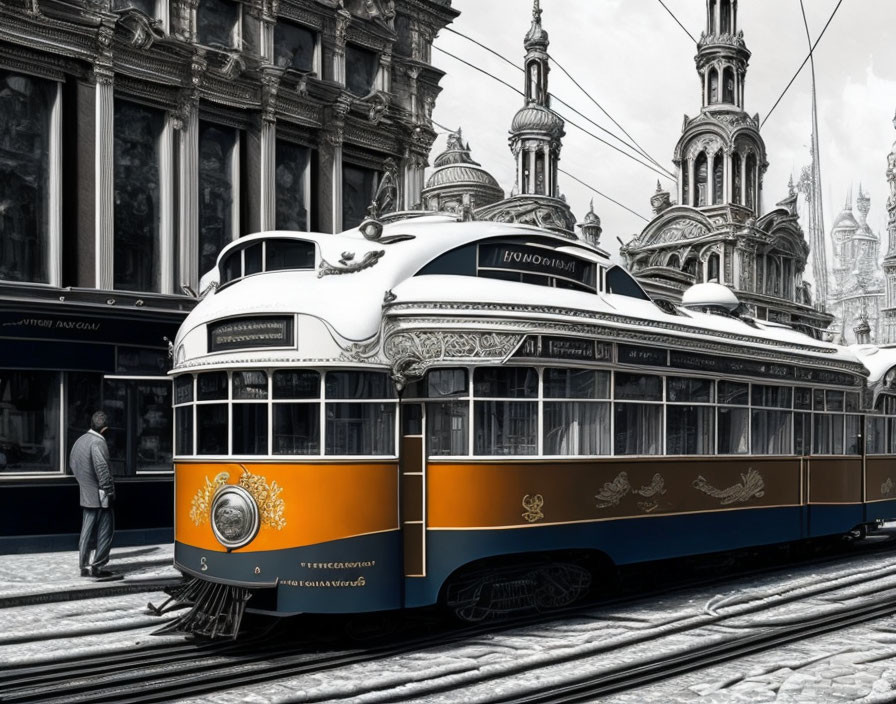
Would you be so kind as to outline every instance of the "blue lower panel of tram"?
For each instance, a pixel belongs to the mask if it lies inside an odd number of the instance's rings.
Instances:
[[[433,604],[443,581],[463,564],[493,556],[567,549],[597,550],[604,553],[617,565],[648,561],[797,540],[804,537],[801,507],[782,507],[661,517],[500,530],[427,530],[427,579],[406,579],[406,607]],[[836,514],[821,514],[825,523],[831,525],[841,521],[831,532],[844,532],[861,521],[853,520],[851,511]]]
[[[175,565],[201,578],[249,587],[272,588],[276,582],[276,607],[269,600],[257,599],[264,609],[284,613],[346,613],[397,609],[401,606],[402,559],[400,531],[389,531],[296,548],[249,552],[226,552],[203,550],[181,543],[175,543]],[[251,600],[247,607],[254,608]]]
[[[847,532],[852,528],[866,521],[864,516],[866,507],[862,504],[841,505],[809,505],[808,510],[808,537],[818,537]]]

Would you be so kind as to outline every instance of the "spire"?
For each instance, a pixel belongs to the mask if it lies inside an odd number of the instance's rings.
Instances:
[[[707,17],[706,28],[698,42],[697,69],[702,81],[703,108],[718,106],[743,110],[744,104],[744,84],[747,66],[750,55],[743,40],[743,33],[738,29],[737,14],[737,0],[707,0]]]
[[[540,0],[534,0],[533,5],[532,18],[532,24],[524,40],[524,45],[527,51],[531,51],[534,49],[539,49],[546,51],[549,44],[549,39],[548,34],[542,27],[541,22],[542,10],[540,7]]]

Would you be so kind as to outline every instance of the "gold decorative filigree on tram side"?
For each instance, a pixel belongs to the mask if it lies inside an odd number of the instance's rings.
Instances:
[[[209,521],[212,500],[216,491],[221,487],[227,484],[229,477],[229,472],[221,472],[211,481],[205,476],[205,485],[198,490],[191,503],[190,518],[196,526],[200,526]]]
[[[276,481],[272,481],[268,484],[266,478],[260,475],[252,474],[245,466],[241,465],[243,472],[238,483],[251,494],[258,507],[261,520],[261,524],[280,530],[287,524],[283,515],[285,508],[285,502],[279,497],[283,490]]]
[[[764,493],[764,481],[761,475],[753,468],[749,468],[745,474],[741,474],[742,482],[723,489],[718,489],[709,484],[703,476],[699,475],[691,484],[694,488],[710,496],[721,500],[721,505],[729,505],[735,503],[743,503],[755,497],[762,497]]]
[[[544,499],[540,493],[530,497],[527,493],[522,500],[522,506],[527,511],[521,515],[528,523],[533,523],[544,518],[544,514],[541,510],[544,504]]]
[[[887,477],[886,481],[881,485],[881,496],[885,497],[889,497],[893,492],[896,487],[891,477]]]
[[[637,501],[637,507],[645,513],[651,513],[659,507],[659,497],[666,494],[664,477],[658,473],[654,474],[649,485],[644,485],[637,489],[633,488],[628,478],[627,472],[622,471],[611,481],[604,484],[599,493],[595,495],[596,507],[600,509],[617,506],[629,493],[643,497],[646,501]]]

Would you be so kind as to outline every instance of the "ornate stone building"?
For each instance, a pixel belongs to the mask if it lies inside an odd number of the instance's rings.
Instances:
[[[684,290],[695,283],[715,281],[732,288],[739,299],[755,317],[795,325],[816,334],[827,327],[832,317],[813,305],[808,284],[801,280],[810,250],[797,220],[795,192],[791,183],[789,194],[772,210],[763,214],[763,175],[767,167],[766,148],[759,131],[759,117],[749,115],[744,108],[747,66],[750,56],[737,20],[737,0],[707,0],[707,23],[699,41],[696,65],[701,87],[702,108],[697,116],[684,118],[683,131],[673,153],[678,172],[676,187],[677,203],[659,185],[650,202],[655,216],[640,234],[620,249],[629,267],[653,297],[679,303]]]
[[[870,198],[863,193],[860,185],[856,204],[859,218],[854,217],[851,196],[847,199],[844,209],[836,218],[830,233],[833,251],[833,288],[830,298],[830,311],[836,318],[830,329],[838,330],[844,344],[878,342],[882,340],[880,311],[884,296],[884,282],[880,267],[880,240],[867,223],[867,216],[870,211]]]
[[[886,255],[883,262],[885,281],[885,301],[881,310],[883,321],[882,342],[889,344],[896,344],[896,141],[894,141],[891,151],[888,156],[886,175],[889,184],[890,194],[887,201],[888,221],[887,229],[888,233]],[[896,128],[896,115],[892,123]]]
[[[524,103],[512,120],[509,139],[510,148],[515,160],[515,182],[509,197],[505,198],[491,185],[494,179],[484,171],[446,171],[437,169],[427,181],[423,205],[425,209],[459,212],[465,203],[474,219],[538,225],[575,240],[576,220],[559,189],[558,180],[558,166],[565,124],[562,118],[551,109],[548,82],[550,67],[548,51],[549,37],[541,22],[542,11],[539,0],[534,0],[532,24],[524,39],[525,55]],[[450,136],[447,150],[436,159],[436,165],[447,164],[456,152],[461,139],[459,130]],[[587,222],[591,239],[596,246],[600,228],[598,218],[596,230],[591,219]]]
[[[456,132],[449,134],[446,150],[434,160],[433,169],[422,192],[423,209],[460,214],[477,207],[487,206],[504,199],[504,193],[497,181],[477,162],[472,159],[469,143],[464,144],[460,127]]]
[[[443,73],[431,65],[431,45],[436,33],[458,15],[450,0],[4,0],[0,10],[0,483],[23,475],[44,477],[63,494],[75,486],[64,474],[68,448],[96,408],[106,408],[112,420],[110,443],[115,474],[133,476],[120,490],[126,529],[170,523],[170,475],[147,476],[171,470],[171,386],[167,376],[167,343],[193,303],[201,275],[212,267],[220,247],[243,234],[268,229],[337,231],[360,223],[385,171],[393,174],[398,209],[420,203],[427,156],[436,135],[429,121]],[[25,525],[13,507],[19,495],[3,486],[0,535],[65,532],[74,526],[57,526],[51,498],[33,516],[47,524]],[[141,497],[130,511],[129,496]]]

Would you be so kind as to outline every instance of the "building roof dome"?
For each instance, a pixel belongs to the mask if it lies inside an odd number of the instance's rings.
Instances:
[[[562,118],[546,107],[534,103],[521,108],[514,117],[511,126],[511,132],[515,133],[529,131],[544,132],[557,137],[564,136],[564,122]]]
[[[682,306],[686,308],[722,308],[730,312],[739,306],[739,301],[733,291],[726,286],[713,282],[694,284],[682,294]]]
[[[851,209],[847,209],[842,211],[836,218],[833,225],[834,229],[840,228],[859,229],[859,224],[853,214]]]
[[[426,189],[437,187],[456,185],[479,185],[499,189],[498,181],[480,166],[475,164],[451,164],[435,169],[426,182]]]

